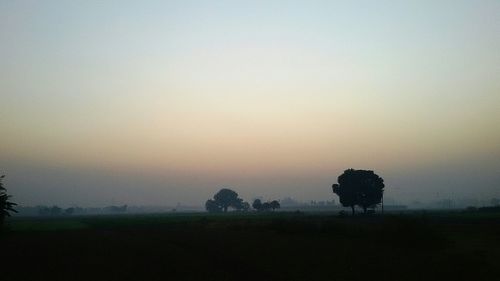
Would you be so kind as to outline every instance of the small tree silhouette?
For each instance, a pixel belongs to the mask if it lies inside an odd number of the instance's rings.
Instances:
[[[17,212],[14,208],[17,204],[14,203],[9,201],[10,195],[7,195],[5,187],[3,185],[3,180],[5,177],[5,175],[1,175],[3,176],[0,176],[0,229],[2,229],[4,225],[5,219],[5,218],[10,216],[10,212]]]
[[[262,203],[260,199],[255,199],[252,205],[253,208],[258,211],[262,210]]]
[[[276,200],[274,200],[270,202],[270,206],[274,212],[275,209],[279,209],[280,207],[280,203]]]

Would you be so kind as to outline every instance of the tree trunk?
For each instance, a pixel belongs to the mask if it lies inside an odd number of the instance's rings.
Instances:
[[[353,204],[351,207],[352,211],[352,215],[356,214],[355,213],[355,207]]]
[[[364,214],[366,214],[367,210],[367,208],[368,207],[364,206],[363,207]]]
[[[228,207],[224,207],[224,209],[223,209],[226,214]]]

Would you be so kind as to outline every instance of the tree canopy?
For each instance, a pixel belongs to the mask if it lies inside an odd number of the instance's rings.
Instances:
[[[253,203],[252,202],[252,206],[255,210],[259,210],[258,211],[262,209],[262,203],[260,199],[255,199]]]
[[[206,210],[210,212],[227,212],[229,207],[239,210],[248,210],[250,205],[242,200],[244,199],[239,198],[237,193],[232,190],[227,188],[223,188],[213,196],[213,199],[206,200],[205,206]]]
[[[274,200],[270,202],[270,206],[273,210],[274,211],[275,209],[279,209],[280,207],[280,203],[276,200]]]
[[[341,203],[345,207],[351,207],[353,214],[355,205],[362,207],[365,213],[366,213],[367,208],[375,206],[381,202],[383,196],[384,182],[382,178],[370,170],[361,170],[349,169],[344,171],[344,173],[338,177],[338,184],[333,184],[332,187],[334,193],[338,195]]]

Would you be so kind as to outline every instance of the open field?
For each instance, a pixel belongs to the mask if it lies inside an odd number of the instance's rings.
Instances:
[[[361,216],[341,218],[331,213],[314,214],[277,212],[268,214],[243,214],[209,215],[204,213],[190,214],[45,218],[15,218],[9,222],[10,231],[0,237],[3,260],[2,265],[3,280],[487,280],[500,275],[500,214],[450,213],[439,212],[365,217]]]

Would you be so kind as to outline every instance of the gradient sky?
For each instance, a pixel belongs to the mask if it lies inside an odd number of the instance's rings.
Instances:
[[[163,205],[178,203],[200,205],[221,187],[231,187],[248,200],[256,196],[272,199],[290,196],[302,200],[326,200],[337,199],[331,192],[331,185],[346,168],[373,169],[385,179],[387,196],[406,201],[466,196],[477,198],[500,195],[500,1],[109,1],[0,1],[0,171],[7,174],[6,187],[20,205],[51,204],[69,205],[140,204]]]

